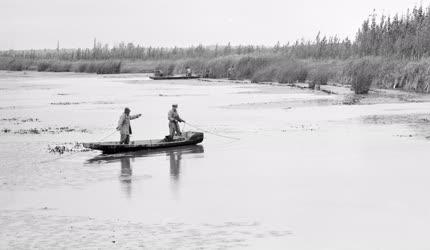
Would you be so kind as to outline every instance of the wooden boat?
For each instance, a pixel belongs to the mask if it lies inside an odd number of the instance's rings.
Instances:
[[[187,76],[181,75],[177,75],[175,76],[149,76],[150,79],[157,80],[180,80],[193,79],[197,79],[202,77],[200,76]]]
[[[176,147],[181,146],[191,145],[195,145],[202,142],[204,138],[204,134],[200,132],[187,131],[189,132],[183,132],[182,136],[176,136],[171,140],[162,139],[146,140],[131,141],[130,144],[119,144],[119,142],[105,142],[83,143],[84,147],[95,150],[101,150],[105,154],[110,154],[135,151],[155,149]]]
[[[108,163],[117,162],[126,159],[130,159],[156,156],[165,155],[169,156],[173,154],[180,155],[196,154],[200,154],[204,153],[204,149],[203,145],[187,145],[183,146],[164,148],[152,149],[129,152],[126,152],[114,154],[101,154],[87,160],[86,163],[90,164],[95,163]]]

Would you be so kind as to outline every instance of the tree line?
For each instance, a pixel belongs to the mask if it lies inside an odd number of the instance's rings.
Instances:
[[[232,44],[208,46],[199,45],[186,48],[175,47],[171,48],[161,47],[147,47],[130,43],[121,43],[112,47],[94,40],[93,48],[61,49],[57,45],[57,49],[33,50],[18,50],[0,51],[0,56],[17,58],[50,60],[54,59],[74,61],[81,60],[105,60],[109,59],[120,60],[171,60],[189,58],[214,58],[222,56],[239,55],[251,55],[272,54],[304,59],[312,58],[319,59],[347,59],[353,57],[375,56],[394,57],[404,59],[418,59],[430,56],[430,9],[419,6],[407,11],[404,15],[387,16],[383,15],[379,17],[374,13],[361,25],[354,40],[340,38],[336,36],[329,37],[318,34],[314,40],[305,41],[304,39],[282,45],[278,42],[275,46],[262,46],[246,45],[232,46]]]

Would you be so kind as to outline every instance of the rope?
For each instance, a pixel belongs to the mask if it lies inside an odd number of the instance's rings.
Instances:
[[[115,130],[115,131],[108,135],[99,140],[99,141],[103,141],[103,140],[108,138],[114,134],[118,132]]]
[[[216,136],[235,140],[240,140],[240,138],[233,137],[217,134],[217,133],[206,130],[194,125],[187,122],[183,122],[185,123],[191,127],[192,127],[206,133],[212,134]]]

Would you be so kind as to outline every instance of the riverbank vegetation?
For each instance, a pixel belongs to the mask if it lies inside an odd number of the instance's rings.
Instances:
[[[106,74],[117,73],[151,72],[155,69],[160,69],[167,74],[182,74],[188,66],[197,74],[207,74],[213,78],[249,79],[254,82],[278,82],[283,83],[306,82],[312,87],[333,82],[351,85],[355,92],[360,94],[367,93],[371,86],[386,88],[395,88],[430,93],[430,8],[415,7],[401,16],[378,16],[374,14],[361,25],[354,40],[323,36],[319,33],[313,41],[296,41],[295,43],[282,45],[278,42],[274,47],[262,46],[233,46],[229,44],[222,46],[198,46],[186,48],[156,48],[122,43],[111,48],[96,41],[92,49],[72,49],[5,51],[0,51],[0,70],[31,70],[60,72],[64,71]]]

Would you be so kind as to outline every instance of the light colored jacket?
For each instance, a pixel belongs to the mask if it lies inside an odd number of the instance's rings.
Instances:
[[[139,115],[135,115],[129,116],[131,115],[125,115],[127,114],[123,113],[120,118],[118,122],[118,125],[117,130],[119,130],[121,134],[129,135],[130,133],[131,128],[130,121],[131,120],[135,119],[139,117]]]
[[[183,121],[180,117],[178,113],[172,109],[172,111],[171,109],[168,113],[168,118],[169,122],[179,122]]]

